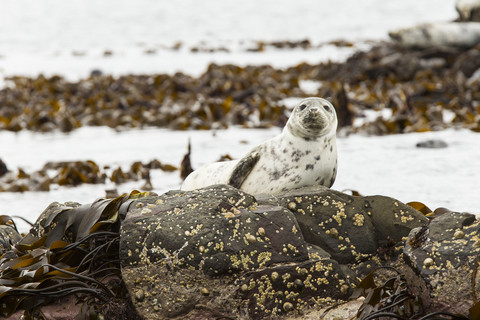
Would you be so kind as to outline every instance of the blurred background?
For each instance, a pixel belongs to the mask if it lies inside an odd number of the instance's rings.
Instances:
[[[48,0],[1,1],[0,20],[0,205],[0,214],[18,215],[33,221],[52,201],[89,203],[107,194],[112,196],[136,189],[161,193],[181,186],[180,166],[190,139],[192,168],[224,158],[239,158],[255,145],[279,133],[296,102],[304,96],[321,96],[333,100],[340,118],[338,177],[333,189],[358,191],[362,195],[380,194],[394,197],[404,202],[421,201],[431,208],[444,207],[459,211],[480,212],[480,135],[480,98],[479,45],[439,46],[428,45],[406,46],[389,38],[389,32],[423,23],[441,24],[459,19],[455,0],[434,1],[430,0],[384,1],[377,0],[281,1],[266,0],[228,1],[105,1],[83,0],[60,1]]]

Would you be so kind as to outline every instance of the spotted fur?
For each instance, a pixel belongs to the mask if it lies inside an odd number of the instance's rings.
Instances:
[[[281,134],[256,147],[240,160],[235,160],[210,164],[195,171],[188,176],[182,186],[181,190],[191,190],[215,184],[230,184],[252,194],[259,194],[263,193],[274,194],[308,185],[323,185],[331,188],[335,180],[337,168],[337,156],[336,139],[337,117],[333,105],[327,100],[320,98],[307,98],[297,104]]]

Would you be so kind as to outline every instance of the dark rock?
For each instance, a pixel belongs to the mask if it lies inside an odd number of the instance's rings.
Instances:
[[[323,187],[303,188],[274,197],[261,195],[256,198],[230,186],[218,185],[189,192],[171,191],[159,197],[142,198],[131,205],[121,229],[120,258],[122,262],[122,275],[139,313],[147,319],[180,317],[188,319],[199,318],[244,317],[259,319],[287,315],[296,317],[313,308],[321,309],[348,298],[357,280],[355,266],[362,262],[367,273],[367,265],[377,255],[379,246],[401,240],[414,227],[425,225],[427,219],[410,207],[388,197],[354,197]]]
[[[270,314],[275,315],[286,314],[295,310],[303,310],[311,308],[314,304],[315,299],[322,297],[328,297],[335,300],[346,300],[351,292],[350,287],[351,280],[348,280],[348,275],[337,272],[341,269],[337,261],[329,259],[323,259],[319,260],[312,260],[301,263],[278,266],[264,269],[248,273],[237,280],[240,289],[238,293],[241,298],[247,301],[247,307],[244,312],[248,314],[250,318],[260,318],[262,319]]]
[[[158,198],[143,199],[136,209],[129,212],[122,226],[122,230],[129,230],[122,236],[121,254],[125,267],[140,263],[154,263],[169,257],[169,255],[177,254],[178,264],[184,267],[193,266],[202,270],[205,274],[213,276],[242,271],[248,271],[276,263],[308,260],[307,248],[293,214],[283,207],[265,206],[258,205],[253,197],[228,186],[217,186],[188,193],[182,192],[169,192]],[[156,232],[146,232],[153,229]]]
[[[98,77],[103,75],[103,74],[102,70],[98,69],[93,69],[90,73],[90,77]]]
[[[452,67],[452,71],[455,73],[460,72],[464,74],[466,78],[470,78],[476,71],[480,69],[480,52],[479,48],[474,48],[469,50],[464,53],[460,54],[457,58],[453,66]]]
[[[158,197],[145,198],[135,204],[122,225],[120,252],[123,268],[123,277],[134,297],[139,287],[148,293],[142,301],[134,301],[140,314],[148,319],[154,317],[172,317],[189,313],[199,304],[215,305],[217,310],[228,314],[238,312],[242,299],[234,298],[233,294],[239,289],[235,282],[235,273],[251,271],[281,263],[298,263],[309,259],[305,242],[292,213],[283,207],[257,204],[253,197],[229,186],[215,186],[191,192],[170,192]],[[156,304],[157,315],[151,313]]]
[[[407,236],[412,228],[425,225],[428,219],[412,208],[392,198],[381,196],[355,197],[320,186],[315,186],[295,190],[277,196],[281,205],[293,211],[304,236],[307,242],[319,246],[330,254],[332,258],[341,263],[357,263],[364,260],[366,256],[376,254],[379,247],[386,245],[391,238],[394,242],[402,242],[402,238]]]
[[[440,311],[447,311],[451,313],[468,314],[468,310],[473,304],[472,291],[475,287],[474,295],[479,296],[480,292],[479,276],[472,278],[472,274],[477,274],[478,258],[480,251],[480,240],[478,236],[480,228],[480,221],[475,219],[474,215],[466,213],[447,212],[439,217],[433,219],[427,228],[417,228],[412,230],[406,242],[404,254],[407,270],[407,281],[414,294],[419,296],[427,312]]]
[[[417,148],[447,148],[448,146],[448,145],[445,141],[437,139],[433,140],[427,140],[419,142],[416,145]]]
[[[3,161],[4,160],[0,159],[0,177],[1,177],[7,173],[8,171],[8,169],[6,165]]]

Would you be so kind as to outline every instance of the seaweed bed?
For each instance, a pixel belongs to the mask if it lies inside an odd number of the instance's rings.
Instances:
[[[118,129],[147,126],[162,127],[179,130],[225,128],[231,125],[241,125],[247,127],[284,126],[289,111],[284,102],[286,98],[315,95],[330,98],[336,105],[341,127],[347,127],[346,132],[359,132],[377,135],[438,130],[450,127],[463,127],[480,132],[480,77],[477,70],[480,66],[480,46],[469,49],[453,48],[403,49],[390,43],[380,43],[367,51],[357,52],[344,63],[301,64],[285,69],[276,69],[268,65],[260,66],[210,65],[198,79],[185,74],[129,75],[116,78],[94,71],[89,78],[74,82],[69,82],[59,76],[29,78],[16,76],[6,79],[7,86],[0,91],[0,130],[20,131],[24,129],[42,132],[57,130],[68,132],[83,126],[107,126]],[[364,118],[368,110],[382,112],[374,119],[368,119],[358,126],[351,126],[356,118]],[[317,81],[316,92],[306,92],[301,89],[301,81]],[[392,114],[385,118],[381,114]]]

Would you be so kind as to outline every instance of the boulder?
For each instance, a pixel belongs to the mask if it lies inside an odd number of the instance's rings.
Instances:
[[[480,22],[480,1],[478,0],[457,0],[456,3],[456,9],[459,15],[459,21],[464,21],[462,22],[471,21],[475,21]]]
[[[331,289],[346,299],[348,291],[342,294],[340,281],[346,277],[335,273],[334,261],[309,261],[307,246],[293,213],[284,207],[257,203],[254,197],[229,186],[215,186],[190,192],[172,191],[161,196],[141,199],[134,204],[122,225],[120,251],[123,268],[122,274],[139,313],[147,319],[172,317],[189,314],[193,317],[213,317],[221,315],[233,316],[245,313],[254,318],[261,318],[270,313],[284,313],[293,310],[302,298],[298,296],[305,286],[312,290],[320,288],[326,294]],[[283,300],[286,307],[281,306],[276,310],[279,298],[275,296],[276,291],[289,292]],[[331,282],[314,281],[313,275],[324,277],[331,273]],[[312,293],[307,290],[304,296],[310,298]]]
[[[472,292],[478,297],[480,293],[480,281],[477,273],[478,263],[478,256],[480,252],[480,240],[478,236],[480,228],[480,222],[473,214],[453,212],[447,212],[431,221],[428,227],[416,228],[412,230],[406,242],[404,253],[404,259],[406,263],[406,272],[408,285],[415,295],[419,296],[426,311],[447,311],[451,313],[468,314],[468,310],[473,304]]]
[[[312,310],[319,310],[348,299],[357,281],[357,276],[366,273],[355,269],[360,264],[379,255],[379,247],[397,242],[402,249],[402,240],[412,228],[425,225],[428,220],[412,208],[388,197],[353,197],[321,186],[298,189],[275,196],[252,196],[225,184],[192,191],[171,191],[163,195],[139,199],[133,202],[121,227],[120,254],[123,277],[138,313],[146,319],[164,319],[176,317],[205,319],[219,317],[262,319],[288,315],[294,318]]]
[[[403,47],[427,48],[432,47],[449,47],[470,48],[480,43],[480,23],[476,22],[464,22],[460,23],[454,22],[440,22],[434,23],[422,24],[389,32],[390,37],[394,42]]]
[[[315,186],[290,191],[277,197],[281,205],[293,211],[306,241],[311,244],[315,244],[328,252],[332,258],[341,263],[357,263],[363,261],[367,256],[375,255],[380,247],[389,245],[392,241],[396,243],[403,243],[403,238],[407,236],[412,228],[427,224],[428,219],[409,206],[402,203],[395,199],[383,196],[354,197],[325,187]]]

